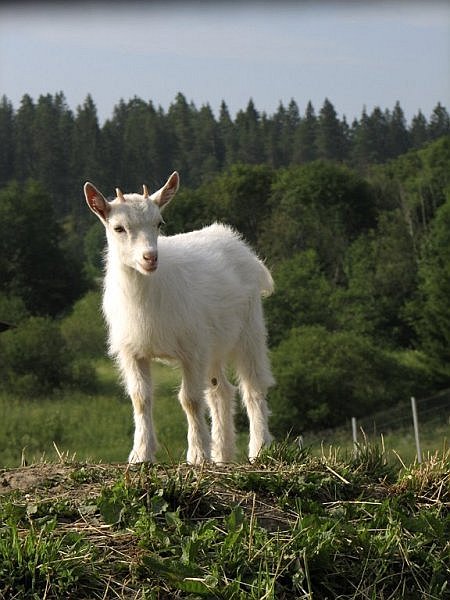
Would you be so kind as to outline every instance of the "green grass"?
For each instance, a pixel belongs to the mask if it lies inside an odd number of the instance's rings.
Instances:
[[[32,463],[42,459],[57,460],[61,455],[82,461],[99,462],[125,462],[131,448],[134,428],[131,403],[119,383],[118,374],[109,360],[100,360],[95,364],[99,381],[98,390],[94,395],[75,391],[56,392],[51,398],[19,399],[7,394],[0,394],[0,466],[9,467],[19,466],[23,462]],[[185,456],[187,428],[185,417],[177,399],[177,391],[180,380],[180,373],[178,369],[155,363],[152,367],[155,384],[154,420],[160,447],[157,458],[161,462],[176,463]],[[238,439],[241,457],[245,455],[246,434],[241,434]]]
[[[417,460],[417,456],[412,419],[410,427],[402,427],[377,435],[368,435],[363,431],[358,431],[358,445],[363,447],[368,444],[375,444],[384,448],[386,456],[391,463],[399,465],[403,463],[408,465],[413,463]],[[421,448],[423,457],[434,455],[438,451],[445,451],[450,445],[450,425],[444,421],[429,420],[421,422],[419,427]],[[341,428],[321,434],[305,434],[304,444],[309,447],[314,454],[318,455],[329,448],[338,448],[350,455],[354,452],[350,423],[346,429]]]
[[[0,466],[9,467],[19,466],[23,462],[32,463],[42,459],[57,460],[62,456],[83,461],[108,463],[126,462],[131,447],[134,428],[131,403],[119,383],[117,372],[110,360],[98,360],[95,366],[99,382],[97,392],[93,394],[71,391],[56,392],[53,397],[34,399],[19,399],[7,394],[0,394]],[[155,384],[154,420],[160,447],[157,456],[158,461],[166,463],[177,463],[185,457],[187,427],[185,417],[177,399],[177,391],[180,381],[180,370],[154,362],[152,368]],[[389,460],[396,465],[414,463],[416,453],[412,425],[411,427],[388,433],[376,439],[370,438],[371,443],[384,444]],[[347,429],[334,431],[322,436],[305,434],[305,443],[317,457],[331,445],[351,454],[353,449],[349,425]],[[449,427],[447,423],[425,422],[420,424],[422,449],[424,457],[448,447]],[[247,430],[238,434],[237,460],[246,461]],[[359,439],[363,445],[364,439],[360,432]]]
[[[380,447],[368,445],[358,457],[349,458],[336,451],[329,455],[316,456],[286,441],[267,448],[255,464],[223,467],[180,465],[105,466],[74,463],[45,464],[0,473],[4,484],[0,498],[0,598],[153,599],[287,600],[293,598],[308,600],[340,599],[345,600],[443,600],[449,597],[450,565],[450,453],[436,455],[422,465],[399,470],[390,465]]]
[[[119,384],[117,374],[111,364],[105,360],[96,364],[99,381],[99,391],[92,395],[75,391],[56,392],[52,398],[18,399],[5,394],[0,395],[0,437],[2,441],[0,452],[0,464],[7,466],[19,466],[23,455],[30,464],[43,457],[50,460],[58,459],[58,453],[70,457],[74,455],[80,461],[125,462],[132,444],[133,425],[131,404]],[[185,446],[182,414],[174,392],[176,388],[178,375],[170,369],[155,365],[155,377],[157,384],[155,407],[155,420],[159,428],[162,456],[168,457],[164,447],[169,448],[175,460],[179,458]]]

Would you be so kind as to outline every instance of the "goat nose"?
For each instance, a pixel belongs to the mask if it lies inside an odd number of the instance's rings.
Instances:
[[[158,255],[157,252],[153,251],[147,251],[143,253],[143,259],[148,262],[152,263],[156,263],[158,259]]]
[[[142,253],[143,262],[141,265],[145,272],[152,272],[156,270],[158,265],[157,260],[158,260],[157,251],[146,251]]]

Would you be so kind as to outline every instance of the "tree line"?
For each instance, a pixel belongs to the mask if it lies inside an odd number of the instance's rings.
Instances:
[[[13,152],[35,152],[28,171],[10,171],[0,187],[0,320],[16,326],[0,335],[0,387],[29,395],[48,393],[61,384],[87,388],[96,383],[91,360],[105,353],[105,335],[99,310],[104,231],[85,206],[81,188],[85,179],[91,179],[106,195],[118,185],[131,192],[144,182],[159,185],[174,168],[180,169],[183,187],[165,214],[166,234],[188,231],[220,219],[234,226],[266,261],[275,276],[276,292],[265,303],[273,365],[278,384],[271,394],[273,429],[279,433],[338,425],[350,412],[357,417],[408,397],[433,392],[450,383],[450,304],[450,134],[432,137],[437,116],[426,123],[427,141],[393,158],[373,158],[371,163],[316,155],[298,162],[290,158],[278,165],[263,154],[247,157],[225,153],[220,164],[211,150],[209,167],[196,182],[194,158],[199,137],[186,128],[184,137],[171,137],[176,125],[165,128],[181,98],[167,112],[149,110],[149,105],[137,99],[122,105],[122,127],[114,117],[100,128],[91,99],[72,116],[60,95],[59,131],[51,128],[52,118],[20,139],[17,123],[23,118],[24,102],[12,119]],[[56,97],[47,96],[27,105],[37,123],[37,113],[56,104]],[[202,112],[185,103],[191,125]],[[259,133],[276,116],[257,118]],[[150,120],[162,130],[149,141]],[[184,139],[186,154],[181,153],[174,141]],[[261,137],[253,151],[267,151]],[[61,190],[70,181],[73,187],[66,197]],[[237,135],[240,112],[230,130]],[[66,126],[67,144],[57,137]],[[118,144],[104,145],[113,133]],[[406,138],[411,143],[413,128],[411,123]],[[205,133],[205,140],[212,144],[216,138]],[[0,137],[3,159],[7,146]],[[435,113],[447,114],[440,104]],[[59,167],[69,180],[63,181]],[[448,114],[442,122],[448,128]],[[235,157],[228,165],[226,156]]]
[[[90,96],[73,112],[68,106],[63,93],[42,95],[35,101],[28,95],[23,96],[17,111],[4,95],[0,102],[0,187],[12,179],[23,182],[30,178],[40,180],[47,188],[59,210],[69,213],[76,209],[79,191],[85,180],[94,178],[99,185],[112,190],[117,184],[131,191],[142,181],[157,187],[174,168],[183,173],[184,185],[195,187],[234,163],[255,164],[268,164],[275,168],[291,165],[308,163],[318,159],[342,162],[363,171],[370,165],[385,162],[442,136],[450,133],[450,119],[446,109],[439,101],[428,119],[420,110],[408,124],[398,101],[392,110],[375,107],[370,114],[364,107],[360,118],[349,124],[344,117],[340,120],[332,103],[326,98],[318,113],[309,101],[302,116],[294,99],[286,107],[281,103],[273,116],[258,112],[252,100],[232,119],[224,100],[217,119],[208,103],[198,108],[179,93],[167,111],[137,97],[126,102],[122,99],[114,108],[112,116],[100,125],[94,100]]]

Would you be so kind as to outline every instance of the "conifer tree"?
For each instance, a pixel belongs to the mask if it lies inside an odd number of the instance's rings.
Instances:
[[[14,110],[10,101],[3,95],[0,101],[0,187],[4,185],[14,177]]]
[[[14,155],[15,159],[14,178],[22,182],[29,178],[37,177],[35,154],[35,146],[32,142],[34,134],[35,105],[33,99],[27,94],[22,97],[21,103],[16,115],[15,122],[15,142]]]
[[[450,335],[450,310],[449,306],[450,288],[450,195],[448,195],[446,203],[439,208],[432,224],[430,233],[425,243],[424,256],[419,270],[420,278],[419,288],[422,298],[422,306],[416,322],[419,335],[425,350],[440,368],[444,367],[447,372],[447,376],[450,375],[449,359]]]
[[[61,92],[53,96],[49,94],[39,97],[35,111],[33,129],[33,137],[36,177],[44,185],[54,204],[59,206],[65,212],[69,212],[71,187],[73,182],[70,170],[70,159],[72,143],[73,123],[73,116],[67,105],[65,95]]]
[[[411,123],[410,132],[410,139],[412,148],[419,148],[423,146],[428,140],[428,127],[427,120],[420,109],[417,114],[413,118]]]
[[[245,111],[238,111],[235,122],[237,142],[237,150],[236,157],[237,161],[250,164],[261,164],[265,159],[263,145],[261,122],[260,116],[255,107],[253,100],[250,99]]]
[[[370,124],[369,131],[371,138],[372,150],[370,162],[375,163],[383,163],[389,156],[390,127],[389,125],[391,118],[389,111],[382,111],[380,107],[376,106],[371,113],[369,121]]]
[[[288,163],[289,148],[288,147],[289,142],[286,138],[286,111],[281,101],[276,112],[271,119],[263,115],[262,127],[265,144],[265,153],[269,164],[275,168]]]
[[[153,148],[150,147],[149,124],[150,111],[155,110],[141,99],[136,96],[127,103],[126,117],[124,125],[122,148],[123,158],[124,164],[126,165],[120,183],[120,187],[126,190],[134,190],[139,185],[147,181],[150,174],[153,171],[152,166]],[[119,185],[118,180],[115,185]]]
[[[224,166],[229,166],[236,161],[236,142],[234,124],[230,116],[228,108],[225,101],[221,101],[218,126],[218,130],[221,141],[221,145],[218,152],[222,152],[222,155],[219,154],[219,163]]]
[[[444,106],[439,102],[433,111],[430,118],[429,127],[429,136],[432,141],[439,138],[450,133],[450,118],[448,113]]]
[[[199,185],[201,181],[217,172],[220,166],[220,158],[224,153],[222,147],[222,141],[219,135],[219,128],[209,103],[201,107],[194,122],[194,137],[191,158],[193,169],[190,175],[192,181],[195,185]]]
[[[293,161],[294,163],[299,164],[309,162],[314,160],[318,157],[317,148],[317,130],[318,126],[314,108],[310,100],[306,109],[304,118],[301,119],[296,131],[294,138]]]
[[[83,280],[78,268],[63,251],[61,245],[63,238],[61,226],[57,219],[50,196],[40,183],[30,181],[23,185],[13,182],[0,191],[0,292],[7,296],[21,298],[27,310],[33,315],[54,316],[63,312],[83,290]]]
[[[101,166],[102,162],[101,157],[101,134],[97,114],[97,109],[92,98],[89,94],[82,105],[77,107],[74,123],[73,136],[71,167],[74,177],[74,187],[81,190],[85,181],[94,180],[101,187],[107,183],[104,180]],[[82,221],[86,221],[84,208],[81,203],[76,203],[73,207],[74,213],[82,217]],[[111,185],[110,180],[107,184]]]
[[[370,121],[365,107],[364,107],[359,121],[355,119],[352,125],[352,143],[351,154],[352,162],[358,166],[361,167],[367,166],[371,161],[372,151],[373,153]]]
[[[107,120],[101,130],[101,135],[100,140],[101,148],[102,164],[105,184],[110,186],[112,181],[121,185],[126,173],[126,169],[123,156],[123,143],[126,119],[127,119],[127,105],[122,98],[114,108],[112,118]]]
[[[345,157],[346,142],[344,138],[344,134],[342,125],[337,117],[337,114],[331,102],[326,98],[319,114],[317,140],[318,157],[323,159],[339,161],[343,161]]]
[[[193,104],[189,104],[183,94],[178,93],[174,102],[169,106],[167,122],[169,127],[168,133],[174,137],[174,145],[173,149],[174,153],[172,159],[173,167],[183,173],[184,173],[184,182],[191,183],[191,178],[190,176],[192,163],[191,154],[194,138],[194,121],[196,114],[196,110]]]
[[[393,158],[406,152],[409,147],[409,137],[406,125],[406,122],[404,114],[399,102],[397,101],[388,121],[389,128],[388,139],[388,147],[387,158]]]

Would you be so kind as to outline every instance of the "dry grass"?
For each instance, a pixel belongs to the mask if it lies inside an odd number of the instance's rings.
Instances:
[[[63,460],[56,464],[46,463],[0,472],[0,510],[2,521],[18,534],[10,540],[4,527],[1,538],[0,597],[5,598],[234,598],[381,598],[443,598],[448,594],[449,558],[450,453],[430,456],[426,462],[397,472],[385,462],[381,450],[368,447],[357,459],[341,459],[338,451],[317,458],[286,443],[269,448],[256,464],[192,467],[184,464],[143,466],[81,464]],[[40,556],[38,565],[29,555]]]

